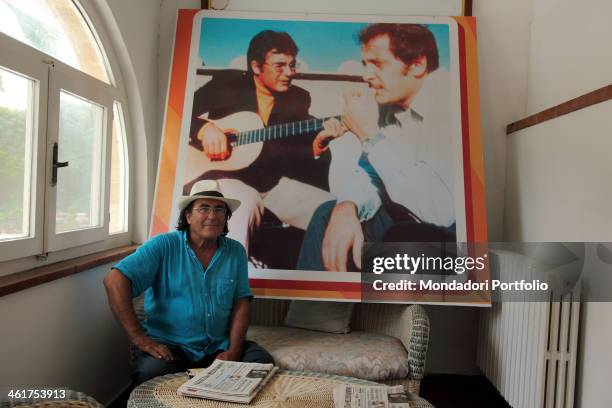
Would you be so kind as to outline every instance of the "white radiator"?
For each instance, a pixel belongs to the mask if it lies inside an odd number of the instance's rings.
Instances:
[[[573,292],[560,299],[558,295],[549,292],[549,302],[512,302],[494,303],[491,308],[481,310],[480,318],[477,362],[479,367],[511,406],[517,408],[572,408],[574,401],[574,393],[580,305],[579,300],[579,289],[575,288]],[[505,277],[508,271],[524,271],[528,264],[522,255],[510,252],[497,252],[497,263],[492,260],[492,268],[503,268]]]

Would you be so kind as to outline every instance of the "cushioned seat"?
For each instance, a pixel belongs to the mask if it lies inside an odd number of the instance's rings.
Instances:
[[[360,378],[375,381],[406,378],[410,370],[408,362],[408,355],[404,347],[399,339],[383,334],[360,331],[354,331],[349,334],[334,334],[287,327],[250,326],[247,337],[251,340],[255,341],[265,348],[271,353],[279,367],[290,370],[319,372]]]
[[[309,371],[319,372],[365,379],[391,385],[403,385],[407,391],[419,395],[420,382],[423,377],[429,337],[429,319],[424,309],[418,305],[380,304],[368,303],[355,305],[351,326],[354,331],[348,334],[332,334],[319,331],[291,328],[282,325],[289,308],[289,301],[276,299],[254,299],[251,305],[251,325],[246,338],[259,343],[271,353],[280,367],[290,370]],[[134,299],[135,310],[140,321],[144,318],[142,297]]]
[[[364,303],[354,305],[350,327],[354,330],[348,334],[333,334],[320,331],[283,327],[291,303],[287,300],[275,299],[254,299],[251,305],[251,325],[247,338],[258,342],[269,351],[282,368],[293,370],[307,370],[366,379],[389,385],[403,385],[410,393],[419,394],[420,382],[423,377],[429,338],[429,319],[424,309],[419,305]],[[333,319],[332,315],[325,314],[325,319]]]

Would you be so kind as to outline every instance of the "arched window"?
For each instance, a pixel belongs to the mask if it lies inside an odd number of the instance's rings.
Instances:
[[[0,201],[0,262],[34,255],[46,257],[50,253],[62,253],[77,247],[83,249],[82,253],[129,243],[129,169],[126,127],[122,107],[127,105],[124,91],[119,88],[109,60],[109,47],[105,48],[84,9],[76,0],[0,0],[0,189],[4,198]]]
[[[90,23],[79,6],[71,1],[63,0],[0,0],[0,31],[70,66],[86,73],[102,81],[110,84],[112,76],[104,52]]]

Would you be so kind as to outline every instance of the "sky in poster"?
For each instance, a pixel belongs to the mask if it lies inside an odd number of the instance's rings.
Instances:
[[[224,18],[203,18],[202,23],[201,38],[199,50],[200,59],[207,67],[221,68],[236,67],[236,61],[241,58],[244,60],[250,39],[259,32],[265,29],[288,32],[297,44],[299,49],[298,58],[306,64],[301,66],[301,71],[328,72],[337,72],[343,63],[350,61],[360,61],[361,57],[357,38],[357,34],[367,24],[348,22],[317,22],[303,21],[269,20],[232,19]],[[449,69],[449,27],[445,24],[428,24],[427,26],[433,33],[437,43],[440,57],[440,67]]]

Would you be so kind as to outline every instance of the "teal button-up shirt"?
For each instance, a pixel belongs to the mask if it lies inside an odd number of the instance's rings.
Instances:
[[[181,346],[194,363],[206,355],[229,348],[229,334],[230,316],[234,301],[241,298],[253,298],[248,283],[248,276],[246,252],[242,245],[236,241],[226,237],[219,237],[219,246],[207,268],[203,266],[188,243],[188,235],[186,231],[176,231],[156,236],[144,243],[137,251],[114,266],[132,282],[132,297],[136,297],[145,292],[144,306],[147,317],[144,326],[149,336],[160,342]]]

